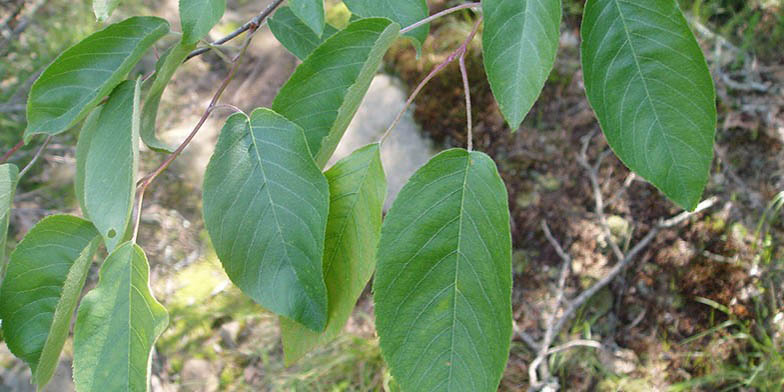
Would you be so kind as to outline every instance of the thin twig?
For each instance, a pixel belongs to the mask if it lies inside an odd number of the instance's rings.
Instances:
[[[37,161],[45,150],[53,137],[54,136],[48,136],[43,143],[39,148],[34,156],[28,164],[19,172],[18,177],[19,178],[23,177],[33,166]]]
[[[468,51],[464,51],[459,58],[459,65],[463,82],[466,106],[467,136],[467,150],[472,151],[473,147],[472,120],[472,107],[469,81],[465,61],[465,56]]]
[[[419,21],[400,30],[400,34],[404,34],[413,30],[421,26],[431,22],[436,19],[463,9],[474,8],[482,7],[480,2],[475,2],[473,3],[468,3],[456,6],[434,14],[429,17]]]
[[[23,140],[19,142],[1,157],[0,158],[0,164],[4,163],[16,152],[22,147],[24,146],[24,142]]]
[[[467,51],[468,46],[477,33],[482,21],[482,17],[480,16],[475,24],[474,28],[460,47],[459,47],[452,53],[441,63],[436,66],[419,84],[411,95],[410,95],[405,104],[381,138],[379,143],[383,144],[406,112],[417,96],[430,80],[449,65],[452,62]]]
[[[211,46],[221,45],[235,38],[244,32],[253,29],[254,31],[260,27],[263,22],[282,4],[284,0],[274,0],[271,4],[252,19],[247,22],[229,34],[213,42]],[[203,47],[193,51],[186,57],[185,61],[211,50],[211,47]]]
[[[593,340],[577,339],[555,347],[548,350],[547,353],[548,356],[556,353],[570,349],[576,347],[587,347],[594,348],[602,350],[603,348],[601,343]]]

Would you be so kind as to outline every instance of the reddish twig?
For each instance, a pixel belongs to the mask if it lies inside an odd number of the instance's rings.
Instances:
[[[23,140],[19,142],[1,157],[0,158],[0,164],[4,163],[15,153],[22,147],[24,146],[24,142]]]

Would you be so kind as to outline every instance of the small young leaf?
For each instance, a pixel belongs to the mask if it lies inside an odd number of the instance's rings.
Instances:
[[[297,17],[307,26],[308,26],[317,37],[321,37],[323,33],[325,25],[325,19],[324,0],[290,0],[288,3],[293,13]]]
[[[329,200],[328,182],[315,164],[310,154],[302,129],[269,109],[257,109],[248,117],[240,113],[230,116],[221,132],[215,151],[206,170],[203,189],[203,209],[205,224],[217,254],[231,280],[246,294],[263,307],[317,331],[325,329],[327,315],[327,292],[323,277],[322,261]]]
[[[376,324],[383,356],[403,391],[496,391],[508,357],[512,328],[511,301],[511,240],[506,189],[492,160],[484,153],[453,149],[439,154],[416,172],[401,191],[384,220],[378,252],[374,289]]]
[[[96,17],[100,22],[104,22],[109,17],[119,4],[121,0],[93,0],[92,4],[94,13]]]
[[[397,23],[402,27],[406,27],[428,17],[429,11],[426,0],[345,0],[345,4],[353,14],[363,17],[385,17]],[[419,50],[427,37],[429,33],[430,24],[426,24],[407,33],[405,35],[413,40],[415,47]]]
[[[148,390],[151,362],[151,349],[168,324],[168,315],[165,309],[152,295],[149,284],[149,265],[143,250],[131,242],[126,242],[117,247],[107,258],[101,268],[98,286],[84,297],[78,311],[74,332],[74,381],[79,392],[118,391],[143,392]]]
[[[708,179],[712,160],[716,116],[715,93],[713,82],[701,50],[675,0],[662,0],[649,2],[610,0],[589,0],[585,7],[581,33],[583,38],[581,47],[586,93],[611,148],[628,167],[652,183],[676,203],[687,210],[693,210],[698,204]]]
[[[225,11],[226,5],[226,0],[179,0],[179,9],[182,31],[182,43],[185,45],[193,45],[206,36],[213,27],[219,22]]]
[[[279,8],[274,15],[268,22],[270,29],[279,42],[293,54],[301,60],[303,60],[322,43],[328,38],[335,34],[338,30],[334,27],[328,24],[325,27],[321,39],[293,13],[288,6]]]
[[[354,22],[345,29],[338,32],[321,45],[299,66],[290,79],[281,89],[274,101],[272,107],[275,111],[297,124],[305,130],[309,147],[319,167],[323,167],[333,153],[360,104],[376,72],[387,49],[399,34],[399,25],[386,19],[376,18],[369,18]]]
[[[483,51],[485,68],[492,91],[509,126],[516,131],[540,94],[545,83],[553,67],[559,45],[559,30],[561,18],[561,0],[483,0],[482,7],[485,16],[483,38]]]
[[[8,233],[8,228],[10,216],[10,211],[12,207],[18,176],[18,168],[12,164],[2,164],[0,167],[0,284],[5,272],[5,250]]]
[[[107,249],[110,253],[122,240],[131,217],[135,193],[139,151],[139,98],[140,82],[125,81],[113,91],[105,105],[95,117],[91,116],[82,131],[77,144],[77,173],[75,179],[76,192],[85,216],[89,218],[104,238]]]
[[[164,152],[170,152],[174,150],[172,147],[159,140],[156,135],[156,122],[158,109],[162,95],[166,87],[171,80],[176,70],[180,66],[191,51],[196,48],[196,44],[185,44],[182,42],[174,46],[163,54],[156,65],[156,70],[152,84],[145,97],[141,118],[141,128],[140,132],[142,141],[151,149]]]
[[[109,26],[102,30],[91,35],[64,52],[50,65],[34,83],[30,92],[27,104],[27,118],[28,124],[24,135],[26,143],[36,134],[54,135],[63,132],[85,117],[93,107],[119,84],[151,45],[168,32],[169,26],[165,20],[155,17],[133,17]]]
[[[100,236],[91,223],[75,217],[63,215],[55,215],[43,219],[30,230],[11,255],[7,275],[0,290],[0,316],[7,345],[13,354],[27,363],[32,369],[33,381],[40,389],[48,383],[58,364],[61,350],[69,332],[71,319],[82,290],[94,253],[100,244]]]
[[[353,308],[375,269],[375,253],[380,233],[382,218],[382,210],[386,193],[386,181],[382,167],[378,144],[372,144],[356,151],[336,164],[325,173],[329,183],[330,201],[326,233],[326,241],[323,265],[329,300],[327,327],[323,333],[317,333],[281,317],[281,332],[285,359],[288,364],[293,363],[315,347],[329,342],[339,335],[352,312]]]

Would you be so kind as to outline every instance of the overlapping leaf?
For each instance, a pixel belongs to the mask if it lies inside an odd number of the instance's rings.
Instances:
[[[325,19],[324,0],[290,0],[288,3],[292,12],[307,26],[308,26],[317,37],[321,37],[323,33],[325,25]]]
[[[149,265],[142,249],[129,241],[118,246],[106,259],[101,269],[98,286],[84,297],[78,311],[74,335],[74,379],[77,391],[84,392],[124,391],[135,392],[148,391],[151,362],[151,349],[168,324],[168,314],[161,304],[151,295],[149,284]]]
[[[338,32],[317,48],[297,69],[290,79],[281,89],[273,103],[272,108],[279,113],[304,129],[309,148],[319,167],[323,167],[331,156],[359,106],[380,64],[384,54],[399,33],[399,25],[388,20],[379,18],[368,18],[351,23],[347,28]]]
[[[317,346],[327,343],[339,335],[352,312],[353,308],[375,269],[375,253],[380,234],[383,206],[386,193],[386,181],[380,157],[378,144],[372,144],[356,151],[336,164],[325,173],[329,183],[330,201],[323,266],[329,300],[327,325],[324,332],[317,333],[289,320],[281,319],[281,332],[286,363],[292,363]]]
[[[58,215],[45,218],[30,230],[11,255],[6,277],[0,289],[0,313],[5,341],[13,354],[24,361],[31,367],[33,376],[32,380],[40,389],[49,381],[57,366],[61,350],[69,332],[71,319],[85,281],[94,254],[100,243],[100,236],[91,223],[72,216]]]
[[[494,95],[502,113],[511,128],[516,131],[538,97],[553,67],[559,44],[559,31],[561,16],[561,0],[483,0],[482,7],[485,16],[483,38],[483,50],[485,69]]]
[[[586,92],[611,148],[626,165],[656,186],[681,207],[691,210],[697,206],[707,181],[712,160],[716,117],[715,94],[713,82],[701,50],[674,0],[666,0],[646,2],[617,0],[589,0],[586,4],[582,26],[582,55]]]
[[[429,11],[427,4],[425,0],[345,0],[345,4],[354,15],[358,15],[362,17],[385,17],[397,23],[402,27],[406,27],[428,17]],[[413,39],[418,50],[429,34],[429,24],[427,24],[406,33],[405,36]]]
[[[0,284],[5,272],[5,250],[8,233],[8,228],[11,208],[12,208],[18,175],[18,168],[12,164],[2,164],[0,167]]]
[[[63,132],[85,117],[93,107],[121,82],[150,46],[168,32],[169,26],[165,20],[155,17],[133,17],[109,26],[104,29],[89,36],[64,52],[50,65],[34,83],[30,92],[27,104],[27,127],[25,131],[25,140],[29,141],[31,137],[37,134],[46,134],[53,135]]]
[[[384,221],[378,252],[378,263],[374,284],[376,324],[383,355],[402,391],[464,391],[469,392],[496,391],[507,360],[512,330],[511,305],[511,240],[506,190],[493,161],[483,153],[453,149],[441,153],[416,172],[401,191]]]
[[[85,216],[89,218],[104,238],[108,251],[111,252],[123,239],[125,231],[129,224],[133,207],[139,151],[139,96],[140,82],[125,81],[114,90],[108,100],[95,117],[90,117],[80,135],[77,147],[77,171],[75,179],[76,192]]]
[[[193,45],[206,36],[213,27],[219,22],[225,11],[226,4],[226,0],[179,0],[179,10],[182,29],[182,41],[183,45]]]
[[[109,17],[119,4],[121,0],[93,0],[92,4],[94,13],[97,19],[102,22],[109,18]]]
[[[273,17],[269,19],[268,23],[271,31],[282,45],[301,60],[304,60],[311,52],[328,38],[335,34],[338,30],[329,24],[325,25],[323,33],[320,38],[291,11],[290,7],[285,6],[278,9]]]
[[[327,320],[327,293],[323,278],[322,262],[329,198],[327,181],[310,155],[302,129],[271,110],[258,108],[248,118],[243,114],[236,114],[228,118],[206,171],[203,189],[203,208],[205,223],[218,257],[231,280],[245,293],[265,308],[317,331],[323,330]]]

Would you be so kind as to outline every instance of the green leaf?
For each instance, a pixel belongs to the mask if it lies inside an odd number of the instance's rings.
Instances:
[[[116,9],[120,2],[120,0],[93,0],[92,4],[94,13],[96,17],[100,22],[104,22],[112,13]]]
[[[402,391],[496,391],[508,357],[512,328],[511,305],[511,240],[506,189],[492,160],[483,153],[452,149],[437,155],[415,173],[399,194],[384,220],[377,258],[378,264],[374,284],[376,324],[383,355]]]
[[[271,108],[304,129],[308,144],[318,166],[323,167],[331,156],[364,97],[387,49],[399,34],[399,25],[381,18],[368,18],[352,23],[345,29],[338,32],[321,45],[299,66],[290,79],[281,89],[273,103]]]
[[[11,255],[7,275],[0,290],[0,316],[2,320],[3,333],[8,347],[14,355],[26,362],[32,369],[32,382],[41,388],[49,381],[57,366],[61,350],[69,332],[71,319],[96,250],[100,244],[100,236],[91,223],[72,216],[54,215],[43,219],[30,230]]]
[[[169,26],[165,20],[155,17],[133,17],[109,26],[102,30],[91,35],[64,52],[50,65],[34,83],[30,92],[27,105],[27,117],[28,125],[24,135],[26,143],[36,134],[54,135],[64,132],[86,116],[92,108],[120,83],[152,44],[168,32]]]
[[[290,0],[288,3],[293,13],[297,17],[314,32],[317,37],[321,37],[323,33],[325,25],[325,19],[324,0]]]
[[[304,60],[315,49],[328,38],[335,34],[338,30],[331,25],[327,24],[321,37],[320,38],[292,12],[289,7],[281,7],[268,22],[270,29],[278,41],[300,60]]]
[[[315,330],[324,330],[327,317],[327,293],[323,278],[322,262],[329,198],[327,181],[310,155],[302,129],[269,109],[257,109],[248,117],[241,113],[230,116],[221,132],[215,151],[206,170],[203,191],[203,209],[205,224],[217,254],[231,280],[246,294],[263,307]]]
[[[546,81],[553,67],[559,45],[559,32],[561,17],[561,0],[483,0],[482,5],[485,18],[483,37],[483,52],[485,68],[492,91],[507,122],[512,130],[517,130],[539,96]]]
[[[610,146],[624,164],[653,184],[681,207],[691,211],[697,206],[708,178],[712,160],[716,117],[715,92],[712,79],[701,50],[675,0],[664,0],[647,2],[612,0],[589,0],[585,7],[581,33],[583,39],[581,48],[586,92]]]
[[[12,206],[18,178],[18,168],[12,164],[2,164],[0,167],[0,282],[2,282],[6,267],[5,256],[6,243],[8,235],[8,229],[10,217],[10,213]]]
[[[113,91],[105,105],[95,117],[90,117],[80,135],[77,145],[77,173],[75,179],[76,192],[85,216],[89,218],[104,238],[107,249],[110,253],[123,239],[126,229],[129,225],[133,208],[139,152],[139,100],[140,82],[125,81]]]
[[[345,0],[344,2],[351,12],[356,15],[363,17],[385,17],[397,23],[401,26],[406,27],[428,17],[429,11],[426,0]],[[407,33],[405,35],[413,40],[417,50],[420,50],[429,33],[430,24],[426,24]]]
[[[219,22],[225,12],[226,4],[226,0],[179,0],[179,10],[182,29],[182,44],[189,45],[195,44],[207,35],[212,28]]]
[[[119,246],[107,258],[101,268],[98,286],[84,297],[79,308],[74,333],[74,379],[77,390],[81,392],[100,391],[147,391],[150,374],[152,347],[168,324],[168,315],[165,309],[152,295],[149,284],[149,265],[143,250],[135,244],[127,242]]]
[[[330,201],[326,233],[326,241],[323,264],[329,302],[327,327],[323,333],[317,333],[289,320],[281,319],[281,332],[286,363],[291,364],[315,347],[329,342],[339,335],[375,268],[375,253],[380,234],[383,205],[386,193],[386,181],[377,144],[371,144],[356,151],[336,164],[325,173],[329,183]]]
[[[174,46],[163,54],[156,65],[156,70],[152,84],[145,97],[141,118],[141,139],[149,148],[157,151],[168,152],[172,152],[174,148],[159,140],[156,135],[156,127],[157,113],[162,95],[166,87],[171,80],[175,72],[183,62],[191,51],[196,48],[196,44],[185,44],[181,42]]]

